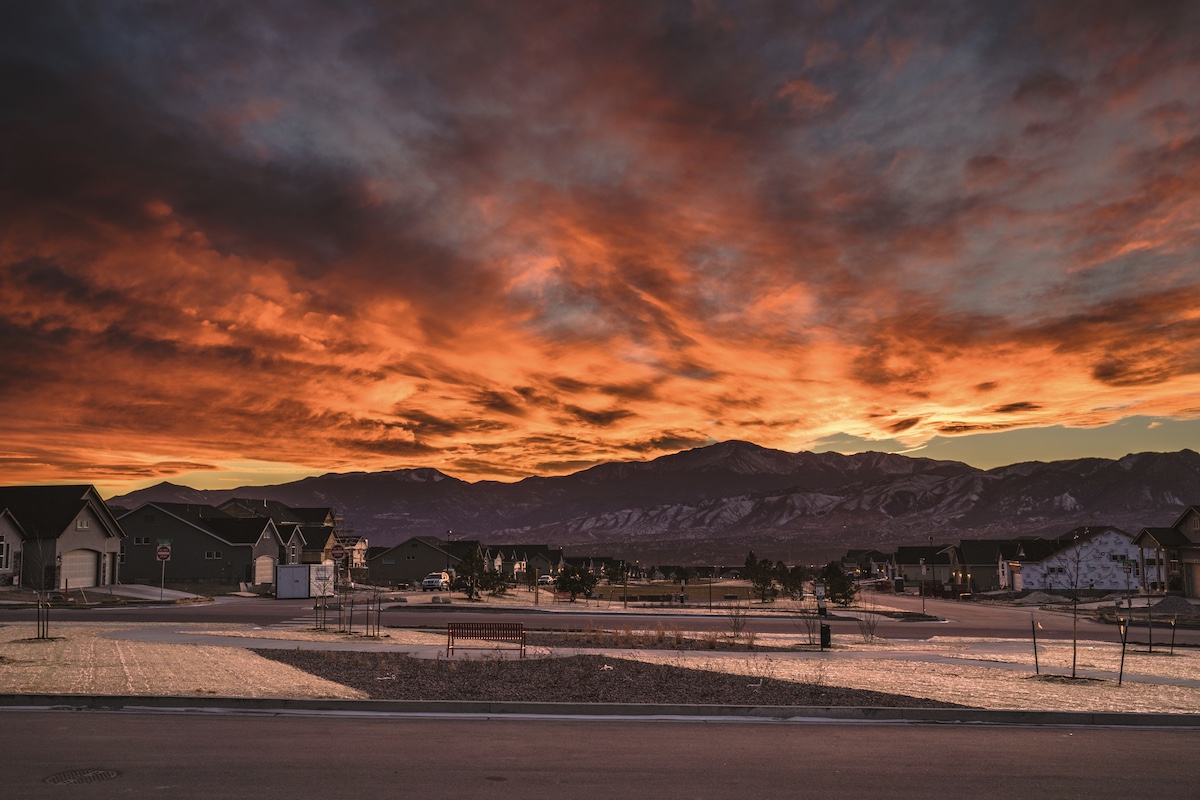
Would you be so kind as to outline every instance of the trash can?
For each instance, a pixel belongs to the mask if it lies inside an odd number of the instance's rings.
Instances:
[[[894,589],[896,593],[903,593],[905,588],[905,579],[902,577],[896,577],[894,580]]]
[[[820,626],[820,646],[822,650],[827,649],[831,647],[831,628],[828,624],[822,623]]]

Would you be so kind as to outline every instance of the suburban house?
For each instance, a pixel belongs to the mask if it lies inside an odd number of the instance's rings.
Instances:
[[[1176,592],[1190,598],[1200,597],[1200,507],[1189,505],[1172,526],[1165,528],[1144,528],[1133,540],[1139,551],[1138,562],[1141,569],[1142,589],[1149,593]]]
[[[307,563],[323,563],[331,558],[330,551],[334,543],[332,536],[338,519],[331,507],[291,507],[275,500],[243,498],[231,498],[218,506],[220,510],[233,517],[246,518],[269,518],[274,522],[283,543],[281,563],[292,565]],[[364,542],[359,559],[365,565],[365,548]]]
[[[541,577],[545,575],[555,577],[561,572],[566,563],[562,548],[555,548],[544,545],[526,545],[524,549],[526,564],[527,576]]]
[[[454,569],[462,558],[462,542],[447,543],[444,539],[427,536],[416,536],[389,548],[370,548],[375,553],[367,562],[369,576],[372,583],[394,585],[404,584],[417,585],[429,573]]]
[[[997,568],[1000,588],[1012,591],[1018,591],[1043,587],[1026,586],[1022,572],[1022,565],[1027,562],[1034,563],[1040,562],[1054,553],[1058,547],[1053,541],[1038,537],[1025,537],[1016,539],[1000,541]]]
[[[123,575],[128,582],[153,583],[163,579],[164,573],[172,581],[206,581],[230,583],[274,584],[275,568],[280,561],[284,543],[273,520],[268,517],[235,517],[211,505],[172,503],[146,503],[120,518],[122,527],[126,529],[127,539],[123,552]],[[160,545],[170,546],[170,560],[164,564],[157,559]]]
[[[1001,589],[1000,572],[1001,550],[1007,540],[985,539],[961,540],[958,544],[947,549],[951,559],[951,575],[954,583],[967,586],[971,592],[986,592]]]
[[[1003,587],[1016,591],[1029,590],[1057,591],[1072,590],[1136,590],[1140,584],[1136,561],[1138,554],[1134,544],[1134,537],[1119,528],[1103,525],[1078,527],[1054,539],[1024,539],[1015,541],[1015,552],[1000,563]]]
[[[367,539],[356,535],[343,536],[335,534],[335,544],[341,545],[346,553],[344,565],[351,569],[362,569],[367,567],[369,546]]]
[[[931,546],[902,546],[897,548],[891,559],[890,573],[893,577],[901,578],[912,584],[930,583],[945,584],[954,583],[953,579],[950,556],[947,545],[935,545]]]
[[[126,534],[92,485],[68,485],[64,486],[28,486],[0,487],[0,584],[17,584],[28,588],[64,590],[116,584],[120,576],[119,552]]]
[[[891,555],[875,549],[850,549],[841,560],[843,570],[849,575],[868,578],[887,574]]]

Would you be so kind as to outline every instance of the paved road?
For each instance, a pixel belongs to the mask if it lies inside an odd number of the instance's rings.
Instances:
[[[538,797],[611,798],[652,796],[656,798],[927,798],[931,797],[1046,798],[1087,797],[1091,800],[1196,796],[1194,754],[1200,746],[1200,732],[1085,728],[1010,728],[952,725],[896,725],[594,720],[505,720],[384,717],[209,715],[0,710],[0,752],[4,752],[4,794],[26,800],[72,796],[201,799],[236,797],[461,799],[482,796],[504,800]],[[45,782],[54,775],[82,769],[112,770],[117,776],[85,786],[62,786]]]
[[[657,624],[697,630],[729,631],[730,617],[717,610],[710,617],[651,609],[639,611],[636,616],[619,617],[602,607],[580,605],[575,611],[499,610],[494,607],[467,606],[460,601],[448,608],[429,603],[429,595],[415,594],[410,605],[396,605],[383,611],[382,625],[400,627],[443,627],[447,621],[500,621],[523,622],[528,628],[557,630],[630,625],[635,628],[652,628]],[[884,619],[879,622],[875,634],[890,639],[927,639],[934,636],[961,636],[1028,639],[1033,616],[1040,625],[1038,637],[1070,639],[1072,625],[1071,614],[946,600],[927,599],[926,611],[945,620],[940,622],[902,622]],[[186,622],[273,625],[311,614],[311,601],[256,598],[221,597],[210,603],[158,606],[134,606],[80,610],[54,609],[51,619],[61,621]],[[790,613],[755,614],[747,620],[747,629],[762,633],[804,633],[804,620]],[[1117,627],[1079,619],[1080,640],[1119,641]],[[858,636],[858,620],[837,608],[832,610],[836,616],[829,621],[834,636]],[[922,602],[916,597],[881,595],[880,603],[919,612]],[[2,609],[0,620],[33,620],[33,610]],[[1177,644],[1200,644],[1200,630],[1176,630]],[[1155,628],[1155,642],[1165,642],[1171,634],[1166,627]],[[1146,641],[1146,628],[1136,628],[1131,639]]]

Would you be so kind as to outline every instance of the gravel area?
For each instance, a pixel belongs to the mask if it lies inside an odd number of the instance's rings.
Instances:
[[[797,682],[766,676],[752,677],[594,655],[518,660],[483,658],[476,660],[423,660],[392,653],[298,650],[255,650],[258,655],[367,694],[372,699],[411,700],[470,700],[555,702],[897,707],[924,708],[967,707],[952,703],[866,690]]]

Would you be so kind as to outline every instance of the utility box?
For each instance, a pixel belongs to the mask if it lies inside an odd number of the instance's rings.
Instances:
[[[276,569],[276,575],[275,582],[277,599],[298,599],[310,597],[310,573],[309,565],[278,565]]]
[[[822,623],[820,626],[820,648],[823,650],[831,648],[831,628],[829,624]]]

